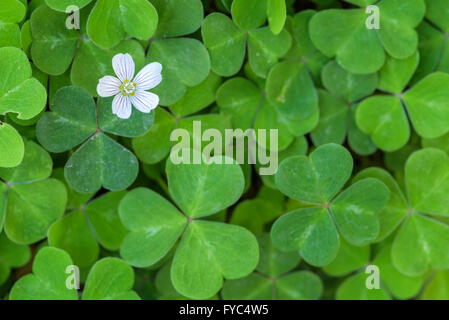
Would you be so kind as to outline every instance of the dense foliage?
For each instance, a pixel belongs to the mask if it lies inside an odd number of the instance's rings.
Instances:
[[[449,0],[6,0],[0,1],[0,298],[10,299],[449,299],[449,22]],[[204,130],[211,127],[224,134],[227,129],[278,129],[278,146],[269,137],[268,146],[257,136],[258,145],[278,154],[279,166],[275,175],[261,175],[259,169],[267,165],[258,156],[255,163],[239,163],[219,152],[199,164],[174,164],[168,155],[176,142],[170,138],[174,129],[184,129],[193,134],[198,120]],[[155,61],[162,65],[162,82],[151,91],[159,96],[159,106],[148,114],[133,109],[130,119],[119,119],[113,111],[113,98],[99,97],[97,86],[100,78],[114,74],[112,58],[120,53],[130,53],[137,71]],[[381,287],[371,288],[367,284],[369,266],[377,266]],[[65,12],[70,5],[79,7],[79,28],[68,28],[67,19],[77,19],[77,12]],[[67,285],[74,266],[80,269],[78,290]],[[188,152],[201,160],[205,144]],[[368,26],[378,13],[379,29]]]

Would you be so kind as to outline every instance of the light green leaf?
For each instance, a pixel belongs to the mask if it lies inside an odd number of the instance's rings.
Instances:
[[[122,244],[120,252],[122,257],[132,265],[139,267],[147,267],[153,265],[166,255],[183,232],[186,224],[186,219],[174,206],[158,194],[148,189],[138,188],[128,193],[123,199],[119,207],[119,213],[122,223],[129,232],[125,237]]]
[[[449,251],[448,247],[449,239],[449,228],[447,225],[419,214],[412,214],[407,218],[396,237],[392,249],[392,261],[394,265],[401,273],[411,276],[418,276],[424,274],[429,267],[437,269],[445,269],[449,268]]]
[[[236,202],[240,197],[243,191],[244,185],[244,177],[240,166],[231,159],[224,157],[217,156],[210,159],[210,163],[206,163],[204,158],[201,164],[175,164],[169,160],[166,169],[170,193],[175,202],[183,211],[188,216],[192,218],[197,218],[210,215],[228,207]],[[192,150],[193,158],[197,157],[201,159],[202,155],[197,151]],[[221,164],[214,162],[221,161]],[[230,160],[232,164],[227,164]]]
[[[202,82],[199,85],[189,88],[183,98],[174,104],[170,106],[170,110],[177,116],[186,116],[197,112],[207,107],[212,104],[215,100],[216,92],[222,81],[221,77],[212,72],[210,72],[209,76]]]
[[[125,191],[120,191],[118,192],[109,192],[95,199],[87,204],[84,209],[85,214],[94,231],[96,239],[105,248],[109,250],[118,250],[127,232],[120,220],[118,210],[119,205],[126,193]]]
[[[24,143],[20,135],[15,128],[10,125],[6,123],[0,122],[0,167],[14,167],[20,164],[23,158],[24,154]]]
[[[297,200],[321,204],[329,203],[347,181],[352,173],[353,163],[351,155],[345,148],[335,144],[327,144],[321,146],[311,153],[309,159],[305,156],[300,156],[288,158],[281,163],[275,177],[276,183],[280,191],[292,198]]]
[[[322,269],[327,274],[333,276],[344,276],[363,267],[368,264],[370,257],[370,246],[356,246],[352,245],[343,238],[340,241],[340,247],[337,255],[333,261]]]
[[[368,244],[377,238],[379,231],[379,222],[376,213],[380,211],[386,204],[390,195],[390,191],[383,183],[376,179],[368,178],[357,182],[352,185],[340,194],[330,205],[330,210],[335,218],[335,221],[341,233],[349,243],[356,245],[361,246]]]
[[[206,17],[203,23],[201,31],[204,44],[208,50],[210,55],[212,70],[219,75],[224,76],[231,76],[238,72],[242,66],[245,54],[246,38],[246,34],[234,24],[232,20],[225,15],[220,13],[212,13]]]
[[[407,115],[399,98],[391,96],[386,96],[376,95],[365,100],[358,106],[356,114],[356,122],[359,128],[365,133],[370,135],[374,143],[380,148],[385,151],[390,152],[398,150],[406,144],[410,137],[410,127],[408,122]]]
[[[330,263],[337,255],[339,248],[339,236],[329,213],[326,209],[317,207],[298,210],[291,212],[279,218],[274,224],[271,231],[271,235],[273,243],[276,247],[283,251],[290,251],[299,250],[299,253],[305,261],[314,266],[324,266]]]
[[[92,41],[99,46],[103,48],[111,48],[115,46],[123,39],[128,36],[136,38],[140,40],[147,40],[153,35],[156,30],[158,22],[158,15],[156,10],[150,2],[146,0],[98,0],[94,6],[87,22],[87,32]]]
[[[395,59],[391,57],[387,57],[385,64],[379,72],[379,81],[378,88],[383,91],[399,94],[402,92],[409,82],[417,68],[419,63],[419,53],[417,52],[408,58],[403,60]]]
[[[336,293],[336,299],[339,300],[390,300],[391,298],[387,291],[381,286],[379,289],[373,290],[368,289],[365,283],[369,274],[364,274],[366,273],[362,272],[348,278],[341,284]]]
[[[82,297],[83,300],[140,300],[140,298],[135,291],[132,290],[134,283],[134,271],[128,264],[121,260],[113,257],[109,257],[100,260],[93,266],[89,273]]]
[[[447,270],[443,270],[445,271],[440,271],[434,276],[425,289],[421,298],[423,300],[449,300],[449,274]]]
[[[274,247],[269,234],[263,233],[257,236],[260,251],[259,256],[259,263],[256,270],[265,275],[272,277],[276,277],[284,274],[290,271],[296,267],[300,261],[300,257],[297,252],[282,252]]]
[[[157,108],[155,111],[155,118],[154,123],[150,130],[145,135],[132,139],[132,145],[137,157],[143,162],[149,164],[153,164],[159,162],[167,156],[173,143],[170,140],[170,135],[175,127],[176,119],[168,112],[161,108]]]
[[[99,251],[99,247],[92,233],[89,225],[82,210],[69,213],[54,223],[48,230],[48,239],[49,245],[66,251],[72,257],[74,264],[81,268],[90,267],[98,259]]]
[[[256,237],[242,227],[220,223],[204,221],[193,221],[188,226],[176,252],[172,263],[171,276],[175,289],[185,296],[196,299],[210,298],[222,288],[223,278],[232,279],[244,277],[253,271],[257,265],[259,253]]]
[[[440,150],[431,148],[421,150],[414,153],[410,156],[406,164],[405,171],[408,194],[410,199],[411,205],[417,211],[436,215],[441,214],[449,215],[449,197],[447,196],[449,191],[449,156]]]
[[[30,119],[37,115],[45,108],[47,96],[43,85],[36,79],[32,77],[32,69],[27,57],[24,52],[19,49],[10,47],[0,48],[0,114],[3,115],[10,112],[17,114],[17,118],[24,120]]]
[[[231,116],[233,127],[245,130],[252,127],[256,113],[262,101],[262,95],[259,89],[251,82],[244,78],[236,77],[224,82],[217,91],[217,103],[220,108],[220,110],[223,114]]]
[[[13,242],[8,239],[5,234],[0,234],[0,285],[2,285],[8,278],[11,272],[11,268],[16,268],[20,267],[24,265],[28,262],[31,257],[31,251],[28,246],[20,245]]]
[[[449,74],[437,72],[430,75],[425,78],[404,94],[404,101],[407,107],[413,125],[417,133],[424,138],[436,138],[443,135],[449,131],[449,94],[448,90],[449,86]]]
[[[267,0],[267,15],[270,28],[273,34],[279,34],[283,28],[286,20],[287,14],[286,5],[285,0]]]
[[[232,18],[239,27],[246,30],[251,30],[261,26],[265,23],[267,16],[266,17],[267,7],[267,0],[234,0],[231,7]]]
[[[295,272],[282,277],[277,280],[275,285],[276,287],[276,295],[279,300],[315,300],[319,299],[322,293],[323,289],[323,285],[320,278],[313,273],[308,271],[298,271],[300,272]]]
[[[73,263],[69,255],[62,250],[50,247],[44,247],[39,251],[34,259],[33,266],[33,273],[25,276],[21,278],[16,282],[11,290],[9,297],[12,300],[77,300],[77,295],[76,289],[67,289],[66,284],[67,275],[66,272],[67,267],[73,265]]]
[[[272,67],[277,63],[279,59],[287,53],[291,45],[291,37],[287,31],[283,31],[276,35],[274,35],[269,28],[259,28],[259,29],[248,32],[248,48],[249,62],[254,72],[259,76],[265,78]]]
[[[92,0],[45,0],[46,4],[52,9],[57,11],[66,12],[66,11],[69,6],[75,6],[79,8],[80,9],[84,7],[89,4]]]
[[[202,2],[199,0],[151,0],[152,4],[156,7],[159,18],[159,22],[155,36],[160,37],[171,37],[187,35],[196,31],[201,25],[204,14]]]
[[[305,66],[302,62],[286,61],[277,64],[271,69],[268,75],[266,85],[266,92],[268,101],[277,108],[280,114],[289,119],[296,120],[302,120],[312,115],[316,110],[318,106],[318,97],[312,80]]]
[[[353,103],[373,93],[376,89],[378,77],[376,73],[368,74],[357,74],[351,73],[342,68],[334,59],[324,66],[321,73],[321,77],[324,87],[330,91],[334,96],[343,98],[345,102]]]
[[[356,181],[367,178],[374,178],[379,180],[385,184],[390,190],[390,196],[388,201],[384,208],[377,212],[377,215],[379,219],[379,225],[380,229],[376,242],[383,240],[393,232],[404,219],[408,212],[408,203],[398,184],[388,172],[379,168],[368,168],[358,173],[354,179]]]

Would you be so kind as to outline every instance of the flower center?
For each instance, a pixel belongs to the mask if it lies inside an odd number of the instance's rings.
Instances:
[[[137,87],[136,83],[132,82],[127,79],[119,86],[119,91],[121,92],[122,96],[134,96]]]

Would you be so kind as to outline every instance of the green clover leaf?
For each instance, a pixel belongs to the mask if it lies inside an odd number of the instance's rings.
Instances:
[[[319,89],[320,120],[316,128],[312,131],[311,136],[312,140],[316,146],[328,143],[333,143],[342,144],[347,136],[350,147],[357,153],[363,155],[367,155],[372,153],[377,149],[369,136],[361,131],[355,123],[355,116],[358,107],[357,102],[361,99],[369,95],[374,92],[377,85],[377,74],[360,75],[350,73],[345,70],[335,61],[330,61],[322,70],[322,81],[324,86],[329,92]]]
[[[440,271],[436,273],[428,284],[423,293],[421,299],[424,300],[448,300],[449,274],[445,269],[444,271]]]
[[[0,195],[2,199],[0,202],[0,208],[4,207],[0,212],[0,221],[4,222],[4,230],[9,239],[17,243],[24,244],[29,244],[46,238],[48,227],[57,219],[63,215],[67,200],[67,193],[63,183],[55,179],[49,177],[52,170],[52,160],[48,153],[35,143],[29,140],[25,145],[25,152],[23,161],[18,167],[12,168],[4,168],[0,169]]]
[[[39,114],[45,107],[46,101],[46,94],[45,89],[37,79],[32,77],[32,71],[31,66],[25,54],[19,49],[10,47],[0,48],[0,113],[1,115],[14,113],[19,120],[27,120],[32,118]],[[16,166],[22,161],[23,155],[23,143],[19,134],[13,127],[0,121],[0,156],[0,167],[12,167]]]
[[[379,224],[376,213],[384,207],[389,198],[389,190],[381,181],[371,178],[356,182],[336,196],[351,175],[353,166],[351,154],[344,148],[334,143],[321,146],[311,153],[309,158],[305,156],[289,157],[282,162],[275,177],[276,183],[280,191],[293,199],[310,203],[312,207],[291,212],[278,219],[272,227],[272,238],[275,246],[285,251],[299,250],[300,255],[310,264],[318,266],[324,266],[330,263],[336,256],[339,246],[339,237],[337,228],[346,240],[352,244],[359,246],[365,245],[376,239],[379,231]]]
[[[397,59],[406,59],[416,52],[418,41],[418,35],[414,29],[421,21],[425,13],[425,4],[423,0],[413,0],[403,3],[399,0],[382,0],[377,3],[380,14],[380,29],[368,29],[366,25],[367,15],[364,8],[348,10],[332,9],[319,12],[310,22],[310,36],[316,47],[328,57],[336,57],[337,62],[344,68],[351,72],[366,74],[376,72],[382,67],[385,61],[385,52]],[[358,5],[364,6],[367,4],[360,2],[351,2]],[[352,48],[359,48],[355,52]]]
[[[279,34],[283,28],[287,17],[287,13],[285,0],[267,0],[267,16],[270,28],[273,34]]]
[[[0,47],[15,47],[20,48],[20,29],[17,23],[21,22],[24,19],[26,11],[26,5],[18,0],[6,0],[2,2],[2,7],[0,10]]]
[[[292,47],[285,57],[286,59],[272,67],[268,75],[265,88],[267,98],[270,103],[277,109],[278,113],[295,127],[300,127],[295,122],[316,117],[318,116],[318,95],[314,85],[314,81],[319,83],[316,79],[327,60],[322,54],[318,53],[309,36],[309,22],[316,12],[312,10],[307,10],[297,14],[292,18],[287,21],[287,28],[292,35],[293,41]],[[315,128],[315,123],[311,129]]]
[[[75,6],[79,8],[80,9],[88,5],[92,0],[45,0],[45,2],[51,9],[62,12],[66,12],[67,8],[70,6]]]
[[[103,247],[109,250],[118,250],[125,235],[126,231],[120,221],[118,214],[118,205],[127,192],[121,191],[119,192],[110,192],[84,204],[53,223],[48,230],[48,240],[50,245],[64,250],[69,253],[75,264],[81,268],[89,267],[98,259],[99,251],[99,247],[98,242]]]
[[[187,218],[176,208],[161,196],[148,189],[139,188],[132,191],[122,200],[119,209],[120,217],[124,225],[130,232],[125,238],[121,248],[121,255],[133,265],[141,267],[153,265],[166,255],[180,236],[181,240],[176,250],[171,269],[171,278],[174,286],[178,292],[185,296],[198,299],[212,297],[222,286],[223,278],[238,278],[248,275],[255,267],[258,260],[257,243],[253,235],[242,227],[195,219],[213,214],[233,204],[241,195],[244,185],[243,174],[238,164],[223,164],[205,163],[197,165],[175,165],[169,161],[167,167],[170,195],[187,216]],[[222,179],[229,176],[230,180]]]
[[[293,252],[288,253],[282,252],[277,249],[272,245],[269,234],[263,233],[258,236],[260,255],[260,260],[255,272],[244,278],[232,280],[226,280],[221,293],[224,299],[239,300],[251,300],[258,299],[269,300],[273,299],[292,300],[314,300],[319,298],[322,293],[322,284],[320,278],[313,273],[308,271],[295,271],[291,272],[297,265],[300,259],[297,253]]]
[[[391,254],[393,264],[401,273],[411,276],[423,275],[430,266],[436,269],[445,269],[449,264],[449,259],[446,239],[449,239],[449,227],[435,218],[448,215],[447,195],[448,189],[447,176],[449,172],[449,156],[440,150],[429,148],[414,152],[407,160],[405,170],[405,181],[407,193],[407,199],[395,180],[386,172],[380,169],[368,169],[360,173],[356,180],[372,177],[379,179],[390,189],[390,199],[385,207],[378,213],[381,231],[377,240],[384,239],[400,226],[399,230],[394,238]]]
[[[86,36],[84,27],[81,29],[81,33],[74,29],[70,29],[66,28],[66,14],[55,11],[44,5],[37,8],[31,15],[31,32],[33,41],[31,44],[31,57],[38,68],[46,73],[56,76],[64,74],[70,67],[73,62],[70,74],[70,82],[66,85],[74,84],[87,89],[93,96],[97,96],[96,88],[98,83],[98,79],[102,77],[106,74],[113,74],[111,60],[116,54],[126,52],[132,56],[138,70],[143,66],[145,58],[144,50],[141,45],[135,40],[125,40],[118,43],[111,48],[106,49],[99,47],[91,40]],[[90,5],[80,10],[81,19],[86,18],[90,11]]]
[[[277,63],[279,59],[287,53],[291,45],[291,38],[288,32],[284,30],[275,35],[271,31],[268,27],[254,29],[247,31],[238,27],[232,20],[225,15],[220,13],[214,13],[207,16],[204,22],[201,30],[204,43],[210,54],[212,70],[216,73],[223,76],[231,76],[237,73],[241,68],[244,62],[246,42],[248,47],[249,63],[256,74],[261,77],[265,78],[273,65]],[[224,55],[228,58],[223,59]]]
[[[72,258],[63,250],[51,247],[45,247],[40,249],[35,258],[33,264],[33,273],[25,276],[18,280],[14,285],[9,296],[11,300],[78,300],[78,294],[76,289],[70,289],[67,285],[71,273],[67,273],[68,267],[73,266]],[[134,282],[134,273],[132,268],[127,264],[121,260],[116,258],[104,258],[96,263],[89,272],[82,296],[82,300],[135,300],[140,299],[136,293],[131,290]]]
[[[203,5],[201,0],[152,0],[151,2],[156,8],[159,18],[157,29],[155,33],[155,37],[172,37],[188,35],[196,31],[201,25],[203,21],[204,13]]]
[[[449,86],[449,75],[440,72],[432,73],[408,90],[403,90],[418,66],[418,56],[414,55],[408,59],[400,60],[389,58],[379,74],[379,88],[392,94],[390,95],[376,95],[368,98],[361,102],[356,112],[356,121],[359,128],[364,132],[371,135],[373,142],[382,150],[390,152],[398,150],[405,145],[410,138],[410,127],[407,115],[408,114],[415,130],[421,137],[430,139],[440,137],[448,132],[449,108],[447,101],[446,93]]]
[[[449,17],[448,10],[449,3],[440,0],[432,1],[426,0],[426,20],[423,21],[417,29],[419,37],[420,64],[411,82],[413,84],[422,79],[431,73],[437,71],[448,72],[449,68],[448,61],[449,57],[446,42],[446,35],[449,31],[449,27],[447,23]]]
[[[109,133],[131,137],[145,134],[150,128],[153,122],[154,112],[149,115],[138,112],[134,112],[129,120],[118,119],[111,114],[111,99],[104,99],[100,98],[97,107],[89,93],[84,89],[74,86],[61,88],[55,96],[49,112],[45,113],[39,121],[36,128],[38,140],[48,150],[52,152],[61,152],[69,150],[82,143],[81,147],[75,151],[65,165],[65,175],[70,186],[76,191],[83,193],[89,193],[97,191],[102,186],[112,191],[122,190],[128,187],[136,178],[138,171],[137,159],[131,152],[105,134]],[[72,128],[68,132],[67,128]]]
[[[174,104],[184,96],[188,87],[193,87],[198,85],[206,79],[210,71],[210,62],[209,55],[203,44],[198,40],[190,38],[176,38],[172,39],[166,39],[156,40],[151,43],[147,58],[148,63],[152,61],[159,61],[164,67],[162,71],[162,78],[165,80],[157,87],[152,91],[160,97],[160,105],[166,106]]]
[[[125,37],[130,36],[142,40],[147,40],[155,33],[158,22],[158,15],[156,10],[152,4],[146,0],[98,0],[95,5],[90,14],[87,23],[87,33],[94,43],[102,48],[109,49],[119,44]]]
[[[392,296],[399,299],[407,299],[415,297],[420,291],[423,283],[422,277],[414,277],[405,275],[398,271],[392,263],[391,258],[391,243],[384,243],[379,251],[371,262],[369,262],[369,256],[364,256],[365,264],[360,266],[352,271],[360,269],[358,273],[347,278],[338,288],[336,294],[336,299],[341,300],[389,300]],[[367,280],[370,275],[365,266],[373,265],[377,267],[379,272],[380,288],[372,289],[367,288]],[[350,258],[351,252],[354,249],[350,247],[344,252],[338,254],[337,259],[342,263],[344,258]],[[369,247],[367,252],[369,255]]]
[[[11,273],[11,269],[23,266],[28,262],[31,257],[31,251],[29,247],[24,245],[17,244],[8,239],[5,234],[0,234],[0,285],[2,285],[9,277]]]

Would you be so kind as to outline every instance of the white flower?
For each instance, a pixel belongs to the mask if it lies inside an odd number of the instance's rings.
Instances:
[[[112,113],[123,119],[127,119],[131,116],[132,110],[132,104],[138,110],[144,113],[148,113],[152,110],[156,108],[159,103],[159,98],[156,94],[145,91],[156,87],[162,80],[161,72],[163,67],[159,62],[154,62],[147,65],[134,77],[135,69],[135,65],[131,55],[127,54],[118,54],[113,57],[112,64],[114,71],[118,78],[111,76],[106,76],[100,79],[97,88],[97,92],[100,97],[108,97],[115,96],[112,103]]]

